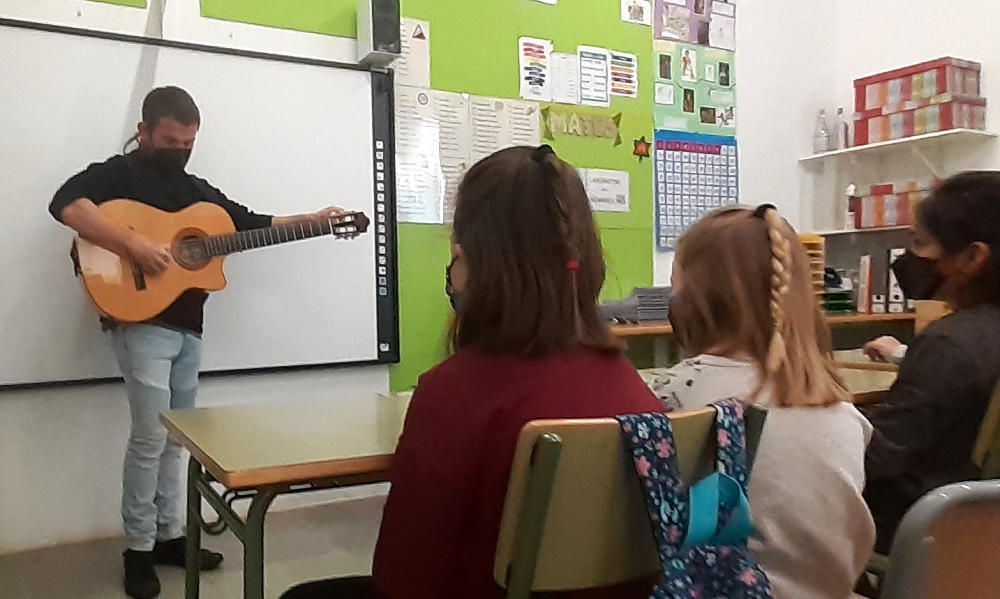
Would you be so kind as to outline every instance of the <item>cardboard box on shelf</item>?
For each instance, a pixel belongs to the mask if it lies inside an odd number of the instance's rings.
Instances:
[[[975,98],[981,96],[981,67],[980,63],[949,57],[944,57],[856,79],[854,83],[855,93],[855,112],[862,113],[866,111],[887,109],[891,112],[899,112],[898,108],[909,102],[919,102],[947,94],[959,97],[970,97]]]
[[[986,130],[986,100],[981,98],[971,99],[955,99],[942,103],[924,105],[916,108],[906,108],[898,112],[867,117],[861,114],[855,116],[854,135],[854,145],[858,146],[955,129],[965,129]]]

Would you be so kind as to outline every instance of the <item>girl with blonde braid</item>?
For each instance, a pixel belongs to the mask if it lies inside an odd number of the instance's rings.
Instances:
[[[768,407],[768,415],[750,484],[750,499],[756,533],[749,546],[768,576],[776,599],[847,599],[873,550],[874,524],[863,499],[865,450],[872,430],[866,419],[852,406],[832,360],[830,335],[811,290],[807,256],[792,229],[770,204],[757,209],[735,208],[715,212],[694,225],[680,242],[673,270],[674,295],[669,314],[678,341],[688,358],[670,370],[658,372],[650,387],[670,410],[701,408],[721,399],[735,397]]]

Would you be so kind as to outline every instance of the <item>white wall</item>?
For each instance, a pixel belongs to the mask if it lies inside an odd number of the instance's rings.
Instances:
[[[811,134],[817,108],[833,97],[836,84],[831,69],[835,61],[836,11],[834,2],[790,2],[786,0],[738,0],[736,61],[737,67],[737,134],[740,156],[740,197],[743,204],[773,203],[797,227],[803,216],[797,159],[809,152]],[[654,257],[654,285],[668,285],[673,253],[656,253]]]
[[[0,554],[46,545],[118,534],[121,463],[128,431],[128,411],[121,385],[98,385],[0,392]],[[198,0],[170,0],[164,8],[161,0],[153,0],[149,11],[80,0],[0,0],[0,16],[140,35],[160,35],[173,39],[351,62],[354,58],[354,40],[272,30],[262,27],[201,19]],[[202,384],[201,405],[328,399],[339,402],[388,390],[388,367],[313,370],[253,376],[238,376],[208,379]],[[276,504],[276,509],[302,504],[306,496]],[[16,341],[8,340],[0,352],[17,351]]]

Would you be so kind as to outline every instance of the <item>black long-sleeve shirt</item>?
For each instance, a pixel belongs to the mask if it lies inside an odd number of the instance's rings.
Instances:
[[[886,404],[867,411],[875,431],[866,456],[867,483],[870,489],[884,489],[891,486],[891,492],[870,493],[870,503],[877,522],[880,514],[893,514],[894,520],[925,493],[941,485],[978,478],[979,471],[972,461],[972,451],[993,390],[1000,379],[1000,306],[983,305],[973,308],[960,310],[934,323],[913,341],[908,350],[896,382],[889,392]],[[886,522],[887,530],[894,530],[897,522]],[[897,505],[876,505],[875,501],[889,501]]]
[[[131,199],[168,212],[179,211],[199,201],[214,203],[225,209],[239,231],[271,226],[272,217],[255,213],[228,198],[205,180],[186,173],[167,175],[148,164],[137,151],[126,154],[113,156],[104,162],[93,164],[64,183],[56,193],[49,206],[50,213],[62,223],[62,211],[70,204],[80,198],[88,198],[98,205],[109,200],[122,198]],[[208,294],[200,290],[189,290],[183,294],[169,307],[150,322],[201,334],[203,326],[203,307]]]

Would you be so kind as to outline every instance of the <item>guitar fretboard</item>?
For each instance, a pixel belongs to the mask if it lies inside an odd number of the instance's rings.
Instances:
[[[231,234],[211,236],[203,239],[206,254],[212,257],[223,256],[252,249],[301,240],[331,234],[338,237],[347,237],[361,233],[367,229],[368,219],[363,213],[350,213],[322,222],[310,222],[248,230]]]

